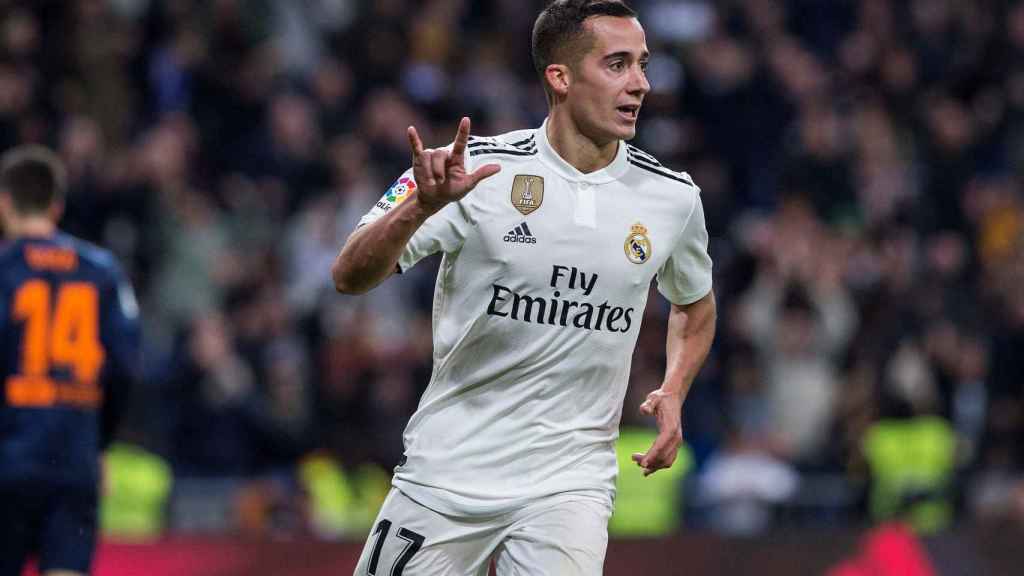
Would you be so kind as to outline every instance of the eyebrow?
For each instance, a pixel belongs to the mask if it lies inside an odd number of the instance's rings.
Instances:
[[[631,52],[623,50],[624,51],[618,51],[607,55],[603,57],[603,60],[610,60],[616,58],[629,58],[632,54]],[[645,50],[640,55],[640,60],[649,59],[650,53]]]

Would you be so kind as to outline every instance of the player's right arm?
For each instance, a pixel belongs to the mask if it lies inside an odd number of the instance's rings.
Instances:
[[[487,164],[470,173],[466,170],[465,153],[470,131],[470,119],[462,118],[452,149],[425,149],[415,127],[408,127],[408,136],[413,157],[413,177],[418,186],[408,199],[377,220],[359,228],[351,235],[337,256],[331,271],[335,288],[341,293],[358,294],[367,292],[392,274],[407,243],[426,220],[450,203],[460,200],[482,180],[498,172],[501,168],[495,164]]]

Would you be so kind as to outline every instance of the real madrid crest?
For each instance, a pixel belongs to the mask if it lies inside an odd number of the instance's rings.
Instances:
[[[523,175],[521,174],[514,177],[511,193],[511,201],[514,207],[523,215],[527,215],[539,208],[543,200],[544,194],[544,181],[543,177],[534,175]]]
[[[640,223],[636,223],[631,226],[630,232],[625,241],[624,246],[624,250],[627,257],[630,261],[636,264],[641,264],[650,259],[652,252],[652,246],[648,234],[648,229]]]

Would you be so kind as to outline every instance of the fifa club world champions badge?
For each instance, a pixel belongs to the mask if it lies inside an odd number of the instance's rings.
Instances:
[[[511,201],[513,205],[518,211],[524,215],[528,215],[540,207],[544,197],[544,181],[543,177],[534,175],[515,175],[511,193]]]
[[[641,264],[647,261],[650,257],[652,253],[652,247],[648,234],[648,229],[640,223],[636,223],[631,226],[630,232],[625,241],[624,246],[624,250],[627,257],[630,261],[636,264]]]

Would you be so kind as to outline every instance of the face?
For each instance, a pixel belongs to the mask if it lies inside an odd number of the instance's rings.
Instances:
[[[9,194],[5,190],[0,190],[0,238],[2,238],[11,228],[10,222],[13,211],[13,203]]]
[[[592,35],[593,45],[570,74],[565,101],[576,124],[582,133],[600,145],[610,141],[632,139],[635,135],[638,114],[644,98],[651,88],[645,75],[649,57],[643,28],[635,18],[601,16],[589,19],[585,23]]]

